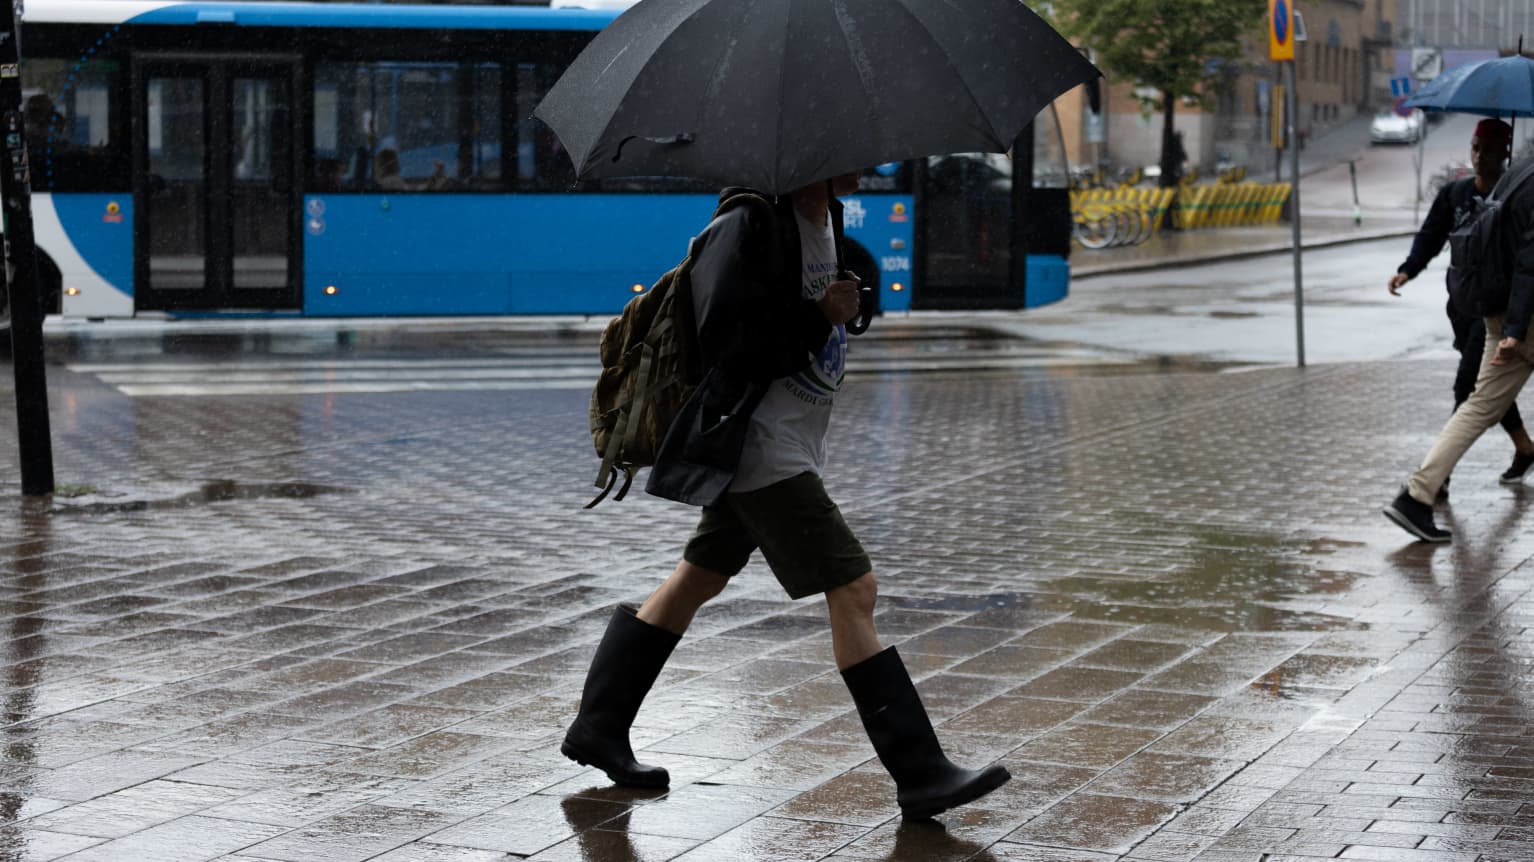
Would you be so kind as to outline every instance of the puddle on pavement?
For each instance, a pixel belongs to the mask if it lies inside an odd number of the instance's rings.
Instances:
[[[137,494],[110,495],[101,493],[86,494],[76,498],[61,498],[57,495],[45,503],[43,513],[53,515],[99,515],[132,512],[183,509],[214,503],[245,500],[286,499],[307,499],[322,495],[350,493],[349,489],[303,482],[239,482],[231,480],[217,480],[204,483],[191,490],[180,493],[159,495]]]
[[[1217,631],[1305,631],[1368,628],[1350,618],[1305,608],[1307,604],[1322,605],[1344,600],[1360,577],[1358,573],[1320,567],[1316,561],[1337,552],[1336,542],[1283,543],[1271,536],[1193,533],[1197,541],[1183,550],[1187,558],[1171,563],[1171,570],[1154,576],[1114,575],[1079,575],[1045,581],[1043,589],[1069,597],[1075,617],[1138,624],[1162,624]]]
[[[978,612],[994,608],[1027,607],[1032,603],[1032,595],[1028,593],[1007,592],[991,594],[949,594],[934,596],[911,597],[905,596],[893,596],[880,600],[902,609],[933,610],[946,610],[960,612]]]
[[[1171,572],[1142,576],[1124,574],[1082,575],[1042,580],[1037,591],[888,597],[880,600],[902,609],[979,613],[993,610],[1070,612],[1074,618],[1136,624],[1162,624],[1198,630],[1231,632],[1318,631],[1368,628],[1348,617],[1305,609],[1305,604],[1329,604],[1344,600],[1362,576],[1355,572],[1323,567],[1320,562],[1346,548],[1345,544],[1322,539],[1298,544],[1258,535],[1201,534],[1200,541],[1183,549],[1188,558],[1177,562]]]
[[[1120,314],[1130,316],[1144,316],[1167,317],[1189,316],[1190,313],[1169,305],[1134,305],[1126,303],[1108,303],[1098,307],[1100,312],[1110,314]]]

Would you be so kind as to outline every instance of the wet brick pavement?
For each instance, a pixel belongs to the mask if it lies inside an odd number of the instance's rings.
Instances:
[[[0,523],[4,762],[0,764],[0,860],[326,862],[946,860],[1285,862],[1328,858],[1451,862],[1534,859],[1534,741],[1529,720],[1534,537],[1522,530],[1533,491],[1496,484],[1510,447],[1488,436],[1463,462],[1442,520],[1459,532],[1452,547],[1413,545],[1378,512],[1428,446],[1447,410],[1453,363],[1436,361],[1193,374],[1032,372],[851,377],[835,415],[830,489],[872,553],[881,584],[880,631],[906,657],[951,756],[970,765],[1000,759],[1017,778],[982,803],[906,826],[832,664],[823,602],[789,602],[758,562],[697,619],[641,713],[633,738],[674,776],[670,793],[622,791],[557,753],[590,657],[614,602],[642,598],[673,565],[694,512],[643,497],[582,512],[593,467],[582,390],[129,398],[91,378],[50,369],[58,480],[97,491],[39,506],[19,500],[12,418],[0,427],[7,517]]]

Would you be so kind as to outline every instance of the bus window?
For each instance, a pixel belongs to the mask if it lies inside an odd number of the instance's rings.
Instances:
[[[310,186],[313,191],[454,191],[499,190],[504,186],[500,162],[501,69],[497,64],[380,62],[320,64],[315,73],[313,152]]]
[[[533,112],[547,91],[559,77],[561,68],[552,64],[523,64],[518,67],[517,90],[518,109],[516,167],[518,189],[524,191],[604,193],[718,193],[718,183],[689,177],[625,177],[576,181],[572,160],[548,125],[532,117]]]
[[[72,61],[50,58],[29,58],[24,65],[24,118],[32,186],[35,191],[92,192],[128,190],[130,179],[129,155],[123,111],[114,103],[122,74],[118,62],[110,60]]]
[[[558,138],[546,124],[532,118],[533,111],[562,71],[560,67],[550,64],[521,64],[517,67],[516,90],[517,108],[516,175],[517,189],[527,191],[572,191],[575,181],[574,169]]]

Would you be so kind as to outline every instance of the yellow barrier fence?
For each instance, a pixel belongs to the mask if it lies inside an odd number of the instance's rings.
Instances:
[[[1111,189],[1072,189],[1070,196],[1076,240],[1088,249],[1137,244],[1154,235],[1164,224],[1175,193],[1177,197],[1176,224],[1182,230],[1277,223],[1292,192],[1290,183],[1266,183],[1232,182],[1227,180],[1172,188],[1124,186]]]
[[[1183,188],[1178,202],[1177,223],[1180,228],[1192,229],[1273,223],[1278,221],[1291,192],[1290,183],[1238,183],[1217,183]]]

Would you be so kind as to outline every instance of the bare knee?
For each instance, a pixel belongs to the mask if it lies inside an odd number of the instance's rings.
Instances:
[[[868,572],[851,582],[826,592],[826,598],[832,614],[851,614],[872,617],[877,599],[877,582],[873,572]]]
[[[688,597],[700,605],[718,596],[724,589],[729,579],[720,573],[694,565],[684,560],[678,566],[673,575],[677,588]]]

